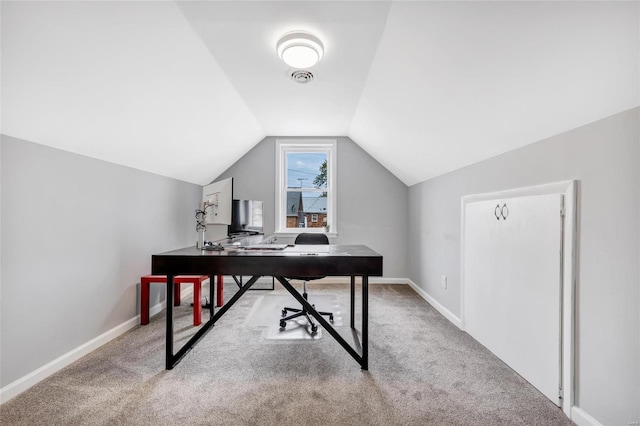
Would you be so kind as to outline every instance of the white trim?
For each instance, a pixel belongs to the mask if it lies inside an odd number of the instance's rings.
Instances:
[[[399,284],[401,285],[405,284],[410,285],[410,280],[406,278],[396,278],[374,277],[369,277],[369,284]],[[342,277],[338,276],[331,276],[312,281],[313,283],[322,284],[349,284],[350,277],[346,276]],[[256,282],[256,284],[271,284],[271,276],[262,276]],[[229,283],[235,285],[232,277],[225,275],[224,278],[225,286]],[[361,278],[356,276],[356,284],[361,283]],[[277,279],[274,283],[278,284]]]
[[[407,284],[421,297],[453,324],[464,331],[462,320],[411,280],[407,278],[397,278],[369,277],[369,284]],[[570,401],[571,405],[567,410],[563,410],[568,417],[579,426],[604,426],[583,410],[573,404],[573,389],[570,387],[565,389],[565,401]],[[567,189],[564,197],[574,200],[574,205],[570,206],[571,203],[565,202],[565,217],[569,218],[576,217],[575,206],[577,187],[577,181],[572,181]],[[348,282],[349,277],[326,277],[314,282],[328,284],[344,284]],[[565,262],[565,273],[567,263],[575,263],[575,249],[577,246],[575,243],[571,245],[573,250],[570,254],[565,246],[566,254],[565,259],[571,255],[571,262]],[[573,341],[573,322],[571,322],[571,331],[570,336],[565,336],[564,342],[566,345],[567,339]],[[573,368],[569,372],[565,372],[564,380],[573,376]],[[564,352],[565,357],[573,361],[573,352],[569,353]],[[572,229],[573,234],[569,236],[575,241],[575,233]],[[565,322],[568,315],[564,315]],[[570,360],[564,359],[563,363]],[[565,295],[567,289],[565,285]],[[562,404],[566,406],[570,404]]]
[[[562,329],[561,360],[562,374],[561,383],[564,395],[561,401],[561,407],[566,416],[573,420],[572,415],[575,399],[574,393],[575,327],[575,303],[577,240],[577,180],[573,180],[482,194],[467,195],[461,198],[460,284],[460,312],[461,328],[465,331],[465,306],[464,302],[465,298],[464,254],[465,250],[465,207],[468,203],[499,198],[511,198],[525,196],[556,194],[563,194],[565,214],[563,243],[562,306]]]
[[[571,410],[571,419],[576,425],[581,426],[603,426],[602,424],[590,415],[578,407],[574,405]]]
[[[275,145],[276,147],[276,161],[275,184],[276,191],[275,198],[275,234],[298,234],[302,229],[306,232],[324,232],[323,228],[287,228],[286,223],[285,200],[287,192],[285,186],[286,173],[282,165],[287,162],[285,156],[288,151],[301,152],[310,151],[308,152],[326,151],[328,159],[327,175],[328,181],[326,190],[318,190],[318,192],[328,192],[327,207],[327,221],[334,233],[337,232],[337,145],[337,138],[325,139],[311,138],[309,139],[276,139]]]
[[[373,285],[382,284],[387,284],[400,285],[409,284],[409,280],[406,278],[396,278],[374,277],[369,277],[369,284],[375,284]],[[358,279],[356,279],[356,284],[358,281]]]
[[[376,285],[382,284],[403,285],[408,285],[421,297],[426,301],[435,309],[456,326],[462,329],[460,318],[454,314],[436,300],[420,287],[411,280],[406,278],[369,277],[369,284]],[[324,284],[345,284],[349,283],[349,277],[326,277],[321,279],[312,281],[315,283]],[[267,277],[262,277],[256,282],[260,282],[263,280],[262,282],[266,282]],[[356,277],[356,284],[360,283],[361,281],[360,277]]]
[[[6,402],[81,358],[130,330],[140,324],[140,314],[132,318],[64,354],[50,362],[5,386],[0,389],[0,405]],[[150,317],[160,312],[166,308],[166,300],[150,308]],[[193,287],[191,286],[182,290],[181,288],[181,298],[189,295],[193,293]]]
[[[408,280],[407,284],[419,295],[424,299],[435,309],[439,312],[447,319],[459,328],[462,329],[462,323],[459,317],[458,317],[445,307],[441,304],[434,298],[412,281]]]
[[[6,402],[86,355],[137,326],[140,322],[140,314],[130,319],[66,353],[41,367],[5,386],[0,389],[0,404]],[[407,284],[409,280],[402,278],[371,277],[369,281],[372,284]],[[315,282],[324,283],[338,283],[343,284],[348,282],[348,277],[327,277]],[[150,307],[150,318],[166,308],[166,300]],[[181,288],[181,298],[187,297],[193,293],[193,286]],[[271,283],[270,277],[262,277],[256,282]],[[226,282],[232,281],[231,276],[225,276]]]
[[[565,214],[563,244],[563,266],[562,323],[562,370],[563,397],[565,402],[562,408],[566,415],[571,418],[575,401],[574,363],[575,357],[575,290],[577,286],[577,277],[576,273],[578,240],[577,208],[578,204],[577,193],[577,181],[572,181],[566,188],[564,194],[564,206]]]
[[[97,337],[87,342],[43,366],[5,386],[0,389],[0,403],[4,403],[60,370],[103,345],[116,338],[138,325],[140,321],[140,316],[139,315],[130,319]]]

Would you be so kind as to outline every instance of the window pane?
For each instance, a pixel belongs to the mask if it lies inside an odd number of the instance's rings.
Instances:
[[[327,224],[327,199],[326,192],[305,192],[293,190],[287,190],[287,210],[286,228],[320,228]]]
[[[287,167],[286,176],[287,188],[327,188],[327,153],[323,152],[287,152]]]

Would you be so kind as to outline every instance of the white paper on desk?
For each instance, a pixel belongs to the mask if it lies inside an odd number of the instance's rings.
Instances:
[[[325,245],[308,245],[296,245],[289,247],[285,249],[286,252],[299,253],[329,253],[329,246]]]

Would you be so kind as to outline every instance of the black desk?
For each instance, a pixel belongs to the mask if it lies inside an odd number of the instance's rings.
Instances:
[[[383,259],[381,255],[365,246],[359,245],[329,245],[327,253],[308,254],[284,250],[264,251],[244,250],[204,251],[193,247],[176,250],[152,256],[152,275],[167,275],[167,301],[173,300],[174,285],[173,280],[176,275],[245,275],[251,277],[226,304],[216,312],[212,302],[210,309],[210,318],[174,355],[173,344],[174,329],[172,304],[167,302],[166,327],[166,369],[172,369],[200,339],[206,335],[217,321],[261,276],[273,276],[291,293],[361,366],[363,370],[368,370],[368,276],[382,276],[382,267]],[[350,304],[351,316],[351,328],[355,329],[354,320],[355,276],[362,276],[362,322],[361,339],[359,351],[353,348],[302,296],[288,281],[287,276],[351,276]],[[210,284],[210,300],[214,300],[214,286]]]

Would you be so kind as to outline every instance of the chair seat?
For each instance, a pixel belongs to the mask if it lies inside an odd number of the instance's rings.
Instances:
[[[324,276],[307,276],[303,277],[297,276],[293,276],[295,277],[287,277],[290,281],[291,279],[295,280],[306,281],[311,281],[321,279],[326,277]]]

